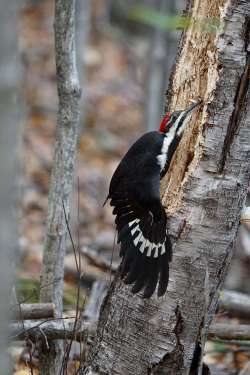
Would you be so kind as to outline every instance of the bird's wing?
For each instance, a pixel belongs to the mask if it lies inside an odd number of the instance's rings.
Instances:
[[[151,168],[145,161],[144,170],[147,169],[147,179],[136,178],[134,182],[131,181],[132,175],[128,176],[119,176],[119,182],[109,195],[111,199],[110,205],[114,207],[113,212],[116,217],[115,221],[118,232],[118,243],[121,243],[121,249],[120,254],[123,259],[121,266],[121,276],[126,284],[134,284],[131,292],[136,293],[143,289],[145,298],[151,297],[155,290],[158,282],[158,296],[164,295],[167,289],[169,274],[169,265],[172,255],[172,250],[170,238],[166,233],[166,224],[167,220],[164,208],[161,203],[159,190],[160,184],[160,169]]]

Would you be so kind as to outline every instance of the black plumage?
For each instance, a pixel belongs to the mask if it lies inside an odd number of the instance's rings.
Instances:
[[[154,131],[145,134],[134,143],[121,161],[113,175],[110,184],[108,198],[113,209],[113,214],[116,215],[115,222],[118,233],[118,241],[121,245],[120,252],[121,259],[120,274],[125,284],[133,284],[131,293],[137,293],[143,289],[143,298],[150,298],[158,286],[157,292],[158,296],[163,296],[167,289],[169,277],[169,264],[172,259],[172,246],[170,238],[167,232],[167,220],[166,213],[160,198],[160,181],[167,171],[175,151],[180,141],[187,122],[188,117],[201,102],[193,103],[187,110],[166,114],[160,126],[160,131]]]
[[[144,289],[143,297],[147,298],[151,297],[155,290],[159,279],[158,296],[163,295],[167,289],[168,277],[168,262],[171,260],[172,252],[171,242],[166,233],[166,225],[167,221],[166,214],[161,202],[159,193],[161,174],[161,170],[160,166],[157,162],[157,157],[161,150],[165,135],[156,131],[144,134],[130,149],[124,157],[115,172],[111,180],[108,198],[112,199],[110,203],[114,208],[113,213],[116,217],[115,221],[118,232],[118,243],[121,243],[120,256],[123,258],[120,270],[122,278],[126,284],[134,284],[131,292],[136,293]],[[151,245],[150,257],[147,254]],[[137,237],[136,246],[134,241]],[[159,253],[156,257],[156,251]],[[142,250],[139,249],[143,246]]]

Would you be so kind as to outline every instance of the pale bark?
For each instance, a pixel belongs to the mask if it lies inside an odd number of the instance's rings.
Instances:
[[[53,318],[55,315],[55,305],[52,303],[37,303],[33,304],[23,304],[15,305],[15,306],[11,308],[11,318],[14,319],[18,320],[33,319],[40,319]]]
[[[235,317],[238,317],[248,319],[250,318],[250,295],[243,293],[233,291],[223,290],[221,294],[220,293],[219,305],[222,310],[224,310],[231,315]]]
[[[210,325],[209,332],[209,337],[210,339],[241,340],[250,340],[250,325],[238,324],[240,325],[234,324],[236,325],[228,324],[215,323]]]
[[[106,282],[101,281],[97,281],[93,284],[90,295],[88,299],[88,303],[83,313],[83,319],[93,323],[94,322],[95,324],[98,320],[100,315],[100,311],[101,305],[105,296],[107,292],[108,287]]]
[[[62,314],[63,281],[64,275],[64,257],[66,246],[67,231],[64,214],[63,205],[64,204],[67,218],[69,214],[70,200],[74,175],[79,113],[80,90],[76,64],[75,37],[75,0],[55,0],[55,21],[54,25],[55,33],[55,44],[57,83],[59,101],[59,105],[57,121],[55,146],[49,197],[48,214],[43,259],[43,265],[41,281],[41,293],[40,298],[41,302],[54,302],[56,309],[56,314],[59,318]],[[50,349],[48,353],[44,347],[44,352],[41,351],[40,362],[40,370],[41,375],[55,375],[59,373],[61,367],[62,355],[62,348],[59,342],[50,343]]]
[[[94,324],[84,323],[81,327],[77,326],[77,331],[74,327],[75,323],[75,319],[71,319],[59,320],[28,320],[21,322],[11,322],[9,329],[11,339],[16,340],[24,340],[28,337],[33,340],[38,339],[44,341],[44,345],[49,345],[51,340],[68,340],[72,339],[75,341],[87,342],[87,338],[91,339],[95,331],[96,327]]]
[[[186,132],[177,152],[170,171],[162,184],[163,201],[168,207],[170,218],[170,231],[175,239],[174,256],[170,268],[170,280],[167,294],[162,298],[142,299],[140,295],[133,296],[130,292],[130,287],[124,285],[117,275],[102,305],[96,338],[85,368],[81,374],[121,374],[132,375],[153,374],[184,375],[201,373],[200,361],[209,326],[218,304],[218,295],[231,259],[234,241],[237,233],[241,208],[244,203],[249,182],[250,126],[249,59],[248,49],[250,24],[250,3],[246,0],[210,0],[193,0],[192,5],[192,17],[214,22],[220,20],[220,27],[207,31],[205,22],[192,23],[183,37],[168,96],[170,109],[186,108],[191,98],[201,97],[204,102],[203,112],[194,116],[192,124]]]
[[[94,250],[89,248],[85,246],[86,247],[81,248],[81,252],[86,258],[90,263],[102,270],[108,272],[114,273],[116,272],[118,268],[118,264],[116,262],[112,262]]]

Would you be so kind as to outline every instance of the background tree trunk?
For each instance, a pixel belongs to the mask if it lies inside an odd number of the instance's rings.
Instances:
[[[55,21],[54,25],[55,33],[55,45],[58,93],[59,100],[59,104],[56,133],[56,138],[49,196],[47,226],[43,258],[43,265],[41,281],[41,291],[40,298],[41,302],[53,302],[55,305],[57,317],[61,317],[63,309],[62,303],[63,293],[64,265],[64,259],[66,244],[67,231],[63,206],[64,205],[67,218],[69,214],[70,200],[74,176],[76,150],[79,118],[79,110],[80,90],[76,64],[75,35],[75,0],[55,0]],[[59,375],[62,364],[62,358],[63,350],[61,342],[50,342],[50,347],[49,352],[45,346],[40,353],[40,371],[41,375]]]
[[[149,49],[148,77],[147,81],[145,111],[145,121],[147,131],[151,131],[157,129],[160,122],[164,106],[164,93],[166,90],[172,65],[175,57],[179,38],[176,33],[163,31],[157,28],[155,28],[152,33]],[[155,9],[164,14],[173,15],[176,13],[175,0],[158,0],[154,9]]]
[[[238,227],[240,212],[245,199],[249,181],[250,133],[250,107],[249,74],[250,57],[248,53],[250,25],[250,3],[246,0],[234,1],[218,0],[193,0],[191,12],[193,21],[183,36],[175,69],[172,75],[167,104],[170,109],[187,107],[189,99],[200,97],[204,100],[203,112],[194,116],[192,124],[186,132],[171,166],[171,171],[162,183],[163,203],[167,204],[170,221],[170,231],[175,239],[174,256],[171,266],[170,281],[167,294],[163,298],[146,300],[130,294],[130,287],[124,286],[117,275],[105,299],[101,310],[97,335],[86,368],[82,370],[82,374],[156,374],[181,375],[201,373],[200,362],[209,325],[215,312],[218,300],[218,292],[224,280],[227,269],[231,259],[233,246]],[[219,27],[214,26],[220,21]]]
[[[86,71],[85,60],[84,60],[89,39],[90,24],[91,14],[91,0],[81,0],[76,2],[76,42],[77,48],[76,52],[77,58],[77,64],[79,76],[80,86],[85,88],[86,84]],[[85,99],[84,94],[80,101],[80,134],[84,130],[86,113],[85,112]]]
[[[1,237],[0,254],[1,258],[0,267],[0,365],[1,373],[6,374],[13,373],[10,369],[6,352],[8,331],[6,322],[9,317],[11,289],[14,273],[14,263],[16,259],[17,239],[17,212],[16,208],[17,192],[17,149],[20,133],[20,123],[17,122],[20,117],[20,107],[17,98],[17,89],[20,77],[20,68],[17,56],[17,17],[19,5],[14,1],[1,1],[0,6],[0,46],[1,50],[0,59],[0,158],[0,174],[1,178],[0,199],[0,229]]]

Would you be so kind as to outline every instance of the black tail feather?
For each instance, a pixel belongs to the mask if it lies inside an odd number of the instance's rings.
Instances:
[[[134,250],[133,246],[129,240],[129,238],[127,237],[125,237],[122,242],[121,244],[120,251],[120,256],[122,257],[126,256],[127,257],[128,255],[133,258],[134,256],[133,250]],[[132,251],[131,249],[132,246]]]
[[[172,254],[173,256],[172,249],[172,245],[171,241],[170,236],[167,235],[166,238],[165,245],[166,251],[167,249],[166,254],[168,262],[171,262],[172,260]]]
[[[137,280],[140,269],[140,262],[138,258],[139,257],[135,257],[133,262],[132,263],[129,271],[125,280],[124,279],[125,284],[129,284],[133,283]]]
[[[150,298],[153,294],[156,288],[159,276],[159,263],[157,258],[154,263],[153,261],[151,264],[150,272],[148,278],[147,285],[146,283],[145,289],[143,294],[143,298]]]
[[[123,259],[121,265],[121,269],[120,273],[121,275],[121,279],[124,279],[126,275],[127,275],[131,267],[131,265],[135,258],[134,257],[134,249],[135,248],[131,247],[127,249],[126,248],[126,252],[123,256]]]
[[[117,243],[119,243],[123,241],[128,235],[128,233],[130,229],[128,225],[124,225],[126,226],[122,226],[124,227],[119,231],[117,239]]]
[[[143,270],[141,270],[141,271],[131,290],[132,293],[135,294],[141,291],[144,287],[147,281],[147,274],[145,269]]]
[[[124,281],[125,284],[134,284],[131,290],[133,294],[135,294],[144,289],[143,298],[150,298],[156,290],[158,283],[158,289],[157,293],[158,297],[163,296],[166,292],[168,286],[169,276],[169,262],[172,258],[172,248],[170,239],[169,238],[163,246],[166,246],[166,252],[157,258],[152,257],[148,257],[144,254],[140,253],[132,244],[128,245],[128,239],[127,237],[124,243],[122,240],[121,249],[123,259],[121,267],[121,277]]]
[[[149,258],[151,257],[140,256],[139,263],[139,267],[140,265],[137,275],[137,277],[131,291],[132,291],[133,294],[137,293],[143,289],[143,288],[149,284],[151,284],[151,279],[154,272],[155,274],[156,269],[155,268],[155,259]]]
[[[167,257],[167,254],[166,256],[162,256],[160,267],[160,275],[158,289],[157,295],[159,297],[163,296],[166,292],[168,284],[169,278],[169,265]]]
[[[116,217],[115,222],[118,233],[117,243],[121,243],[120,250],[120,256],[123,258],[121,263],[120,270],[121,278],[125,284],[133,284],[131,291],[134,294],[143,291],[143,298],[150,298],[154,293],[158,286],[158,296],[164,295],[167,289],[169,274],[169,263],[172,259],[172,247],[170,237],[166,235],[166,228],[167,220],[164,208],[163,208],[159,199],[158,206],[155,201],[151,202],[152,210],[142,204],[137,200],[133,198],[127,189],[122,191],[118,190],[112,193],[110,203],[113,207],[113,213]]]

